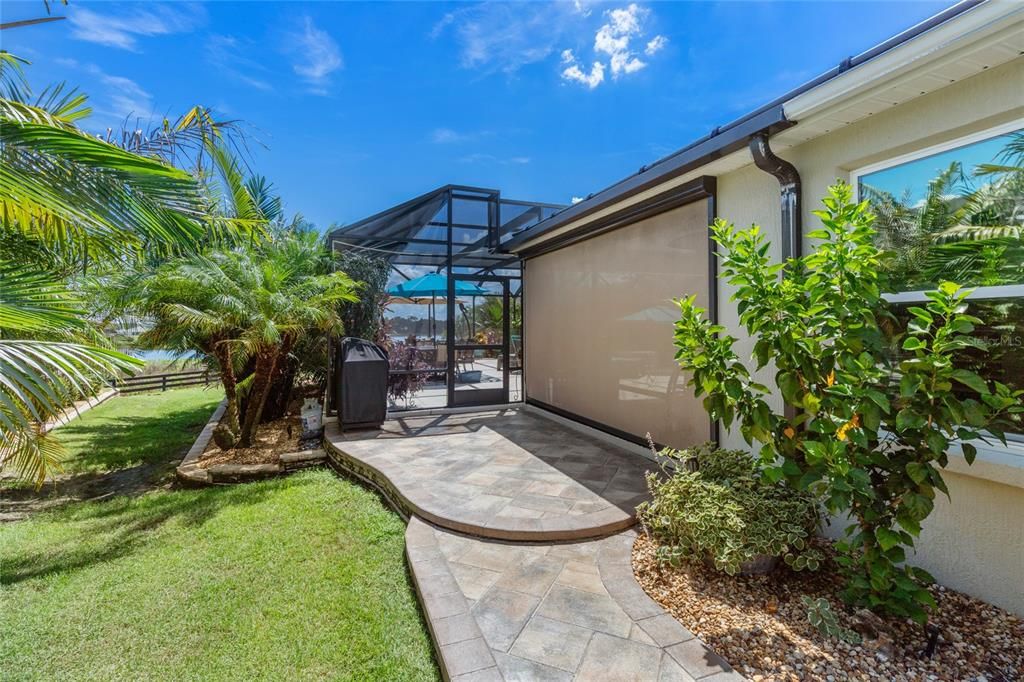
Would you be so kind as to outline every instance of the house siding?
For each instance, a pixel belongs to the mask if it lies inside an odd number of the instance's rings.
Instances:
[[[818,220],[809,212],[818,208],[828,186],[838,178],[849,181],[852,170],[980,131],[1024,117],[1024,59],[1018,59],[785,151],[778,154],[795,165],[802,177],[805,233],[813,229]],[[969,474],[946,472],[950,501],[941,496],[925,525],[911,561],[931,571],[940,583],[976,596],[1020,614],[1024,612],[1024,488],[1005,484],[1015,477],[1005,476],[1000,481]],[[773,238],[773,256],[779,258],[780,217],[778,183],[770,176],[751,166],[718,177],[718,214],[741,227],[757,221]],[[741,357],[748,356],[753,344],[740,330],[735,305],[729,300],[733,289],[719,280],[719,319],[738,338]],[[722,444],[728,447],[746,447],[738,432],[723,433]],[[774,372],[769,368],[760,373],[760,380],[771,385]],[[833,536],[841,532],[844,524],[834,522],[826,531]],[[781,397],[772,396],[772,406],[781,409]],[[804,239],[805,252],[814,245]]]
[[[657,442],[680,448],[709,439],[710,422],[674,360],[673,321],[678,310],[671,300],[685,292],[698,293],[698,304],[707,307],[709,289],[707,223],[707,200],[699,200],[528,260],[524,272],[525,381],[527,398],[642,440],[648,431]]]

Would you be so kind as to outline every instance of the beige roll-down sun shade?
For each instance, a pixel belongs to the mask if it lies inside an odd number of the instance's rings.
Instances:
[[[527,397],[641,438],[649,431],[656,441],[679,448],[707,441],[710,433],[709,419],[674,361],[673,326],[679,311],[671,299],[696,294],[699,305],[708,306],[708,206],[704,199],[527,260],[525,269],[524,304]]]

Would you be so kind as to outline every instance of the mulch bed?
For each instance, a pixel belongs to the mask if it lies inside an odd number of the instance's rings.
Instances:
[[[939,605],[930,622],[940,628],[939,646],[930,660],[921,656],[927,641],[922,627],[909,621],[887,619],[879,623],[889,630],[888,635],[856,646],[823,636],[809,623],[802,595],[828,599],[842,626],[851,627],[855,611],[845,606],[839,595],[841,584],[831,560],[815,573],[795,572],[783,566],[768,576],[732,577],[700,565],[676,568],[659,564],[655,558],[656,542],[642,533],[633,547],[633,565],[636,578],[648,594],[752,681],[766,681],[924,680],[998,682],[1024,679],[1024,621],[1012,614],[977,599],[937,585],[930,589]],[[831,551],[825,541],[821,548]]]
[[[287,415],[286,417],[260,425],[257,429],[255,445],[248,448],[236,448],[224,452],[211,440],[203,454],[197,462],[200,467],[207,468],[217,464],[274,464],[279,463],[281,455],[302,450],[299,438],[302,430],[299,416]]]

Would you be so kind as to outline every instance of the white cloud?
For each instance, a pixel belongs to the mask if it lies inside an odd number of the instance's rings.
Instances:
[[[67,14],[73,38],[128,50],[137,51],[137,38],[188,32],[196,28],[205,21],[205,13],[200,6],[183,3],[179,5],[152,5],[146,8],[123,9],[115,14],[103,14],[75,5],[71,6]]]
[[[432,131],[431,136],[431,141],[437,144],[443,144],[462,143],[480,139],[493,135],[491,131],[485,130],[464,132],[442,127]]]
[[[568,66],[562,71],[561,76],[565,80],[578,82],[585,85],[591,89],[596,88],[604,79],[605,66],[600,62],[595,60],[592,65],[589,73],[583,71],[578,64],[574,63]]]
[[[644,51],[647,56],[652,56],[664,48],[668,41],[666,37],[662,35],[657,35],[648,42]]]
[[[289,46],[288,50],[294,59],[292,64],[294,72],[306,81],[309,86],[309,91],[315,94],[328,94],[329,76],[344,65],[339,47],[327,32],[316,27],[311,17],[306,15],[299,30],[291,33],[288,38]]]
[[[609,58],[609,63],[613,78],[617,78],[623,73],[628,74],[638,71],[647,65],[630,50],[630,41],[641,33],[641,23],[651,11],[632,3],[625,8],[609,10],[605,14],[607,22],[599,28],[595,36],[594,47],[595,52],[607,54]]]
[[[574,8],[578,14],[580,14],[584,17],[589,17],[592,11],[589,5],[589,1],[579,0],[574,0],[573,2]]]
[[[464,140],[465,136],[453,130],[446,128],[440,128],[434,130],[431,137],[433,142],[440,144],[460,142]]]
[[[631,3],[626,9],[615,9],[607,11],[605,15],[609,18],[609,22],[604,28],[609,28],[617,35],[630,36],[640,33],[640,23],[649,14],[650,10],[646,8],[641,8],[635,3]]]
[[[506,165],[524,165],[531,163],[531,157],[517,156],[506,158],[500,158],[492,154],[482,153],[474,153],[462,157],[458,159],[459,162],[472,164],[479,163],[484,163]]]
[[[594,33],[593,50],[596,57],[588,72],[580,64],[572,50],[563,50],[561,77],[565,80],[579,83],[593,90],[603,82],[606,70],[610,72],[613,79],[639,71],[648,66],[634,47],[635,42],[646,43],[643,52],[650,57],[663,48],[668,40],[659,34],[644,42],[644,26],[652,11],[632,3],[623,8],[610,9],[604,12],[604,22]]]
[[[433,27],[430,33],[431,39],[436,39],[443,33],[445,29],[455,21],[457,15],[453,12],[449,12],[442,17]]]
[[[205,47],[208,64],[218,72],[226,75],[246,85],[264,91],[268,91],[273,89],[271,85],[265,78],[269,73],[267,67],[261,62],[246,55],[254,50],[252,42],[244,39],[240,40],[232,35],[214,35],[209,36]]]
[[[582,3],[555,2],[551,3],[507,3],[495,2],[462,7],[443,16],[434,26],[430,34],[436,40],[450,34],[458,47],[461,65],[466,68],[492,73],[515,74],[521,67],[547,60],[557,49],[557,45],[579,29],[580,16],[589,12]]]
[[[577,196],[572,196],[571,199],[571,204],[576,204],[582,202],[585,198]]]
[[[54,61],[65,68],[81,70],[96,79],[97,87],[89,88],[99,95],[94,99],[97,103],[94,108],[93,116],[89,120],[89,127],[113,128],[142,126],[147,127],[164,117],[155,111],[152,95],[133,80],[124,76],[109,74],[93,63],[81,63],[71,58],[59,58]]]

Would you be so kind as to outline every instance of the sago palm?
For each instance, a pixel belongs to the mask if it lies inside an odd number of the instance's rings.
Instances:
[[[343,272],[326,272],[327,253],[316,234],[298,234],[284,230],[259,247],[218,250],[207,255],[177,260],[167,264],[145,284],[151,312],[157,324],[145,336],[146,340],[193,349],[216,356],[229,405],[218,436],[221,447],[231,447],[234,435],[240,447],[252,445],[275,371],[300,341],[310,335],[342,331],[338,303],[356,301],[357,284]],[[249,360],[254,370],[246,380],[247,398],[245,414],[238,414],[235,370]]]

